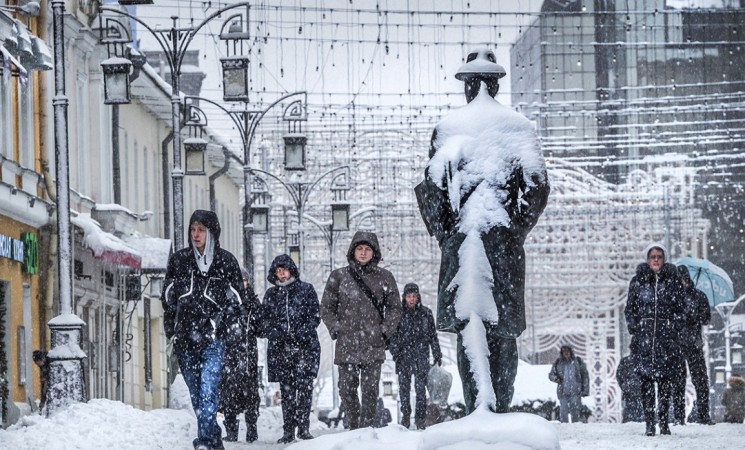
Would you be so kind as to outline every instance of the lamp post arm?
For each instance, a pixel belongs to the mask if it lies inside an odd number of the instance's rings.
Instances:
[[[248,168],[248,172],[251,173],[256,172],[267,176],[275,180],[281,184],[285,188],[292,198],[295,204],[296,208],[299,208],[301,204],[300,202],[301,198],[295,190],[287,183],[278,177],[268,172],[264,171],[260,169],[252,168]]]
[[[164,36],[173,32],[177,32],[182,31],[175,28],[175,22],[176,16],[172,17],[174,20],[174,27],[167,31],[154,29],[136,16],[126,11],[108,6],[100,6],[98,11],[107,12],[124,16],[140,24],[152,34],[166,55],[172,73],[180,72],[181,65],[187,48],[200,29],[204,27],[209,22],[227,11],[244,6],[248,8],[251,4],[248,2],[242,2],[222,8],[207,17],[200,23],[196,26],[188,29],[185,35],[174,40],[172,46],[168,45],[168,39]]]
[[[317,219],[309,214],[305,213],[303,217],[318,227],[321,231],[324,238],[330,246],[332,242],[332,236],[331,223],[322,222]]]
[[[253,117],[249,126],[248,127],[248,137],[246,146],[246,154],[250,153],[250,149],[251,145],[255,132],[255,131],[263,117],[275,106],[285,100],[291,97],[298,95],[303,95],[305,99],[304,105],[307,105],[307,91],[299,91],[289,94],[285,95],[269,105],[263,110]],[[247,156],[245,160],[248,160]]]
[[[247,131],[242,120],[238,120],[242,118],[244,114],[248,114],[248,111],[231,111],[227,109],[219,103],[209,99],[197,96],[185,96],[185,100],[193,99],[201,102],[205,102],[210,104],[216,107],[228,115],[238,130],[241,138],[241,141],[245,144],[247,140]]]
[[[343,165],[331,169],[322,174],[314,180],[301,196],[300,203],[302,206],[307,200],[314,187],[324,178],[330,174],[337,171],[342,170],[349,170],[349,165]]]

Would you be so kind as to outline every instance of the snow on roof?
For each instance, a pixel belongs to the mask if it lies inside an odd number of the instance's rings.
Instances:
[[[144,270],[161,270],[165,271],[171,251],[171,241],[172,240],[135,234],[125,239],[126,243],[138,251],[142,255],[141,268]]]
[[[71,219],[71,223],[84,231],[83,245],[91,250],[96,258],[103,259],[114,264],[125,265],[136,268],[140,268],[141,260],[141,255],[133,248],[113,234],[103,231],[100,224],[96,221],[87,213],[79,213]]]

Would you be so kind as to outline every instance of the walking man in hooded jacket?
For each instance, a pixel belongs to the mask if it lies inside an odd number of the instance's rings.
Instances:
[[[442,356],[438,340],[433,314],[429,308],[421,304],[421,297],[418,286],[413,283],[407,283],[404,288],[402,301],[403,313],[396,332],[391,339],[390,350],[396,365],[399,384],[399,396],[401,403],[402,418],[400,424],[409,429],[411,412],[410,390],[412,374],[414,376],[416,399],[415,424],[418,429],[425,429],[427,401],[426,392],[427,379],[430,366],[429,361],[430,347],[435,365],[441,365]]]
[[[644,253],[646,261],[637,267],[636,274],[630,282],[625,315],[629,332],[632,336],[630,350],[638,362],[636,370],[641,379],[642,396],[647,436],[655,436],[655,384],[657,384],[659,428],[660,434],[669,435],[669,413],[672,390],[672,381],[678,376],[682,358],[679,343],[679,331],[682,327],[683,313],[677,269],[673,264],[666,263],[667,251],[663,244],[655,243],[648,246]]]
[[[261,309],[261,313],[264,335],[268,340],[267,361],[269,382],[280,382],[283,420],[283,436],[277,442],[286,444],[294,441],[296,429],[298,439],[313,439],[309,431],[309,419],[312,403],[313,382],[318,373],[320,361],[320,345],[316,329],[320,323],[320,315],[318,297],[312,284],[300,280],[299,270],[289,255],[284,254],[276,257],[270,267],[267,279],[273,286],[266,291]]]
[[[589,395],[589,376],[585,363],[580,357],[575,355],[570,345],[563,345],[560,350],[560,357],[555,361],[549,374],[550,381],[557,383],[557,396],[560,402],[560,421],[567,424],[571,415],[571,422],[579,422],[581,409],[581,397]]]
[[[248,304],[239,264],[233,255],[220,247],[219,239],[221,230],[216,214],[212,211],[195,210],[189,221],[189,246],[170,255],[161,300],[164,311],[164,325],[166,337],[174,340],[173,345],[191,400],[198,424],[198,436],[193,442],[195,450],[214,450],[223,448],[221,430],[216,419],[218,404],[218,388],[222,373],[225,350],[225,341],[229,333],[240,332],[240,316],[249,316],[256,312],[257,305]]]
[[[675,423],[685,425],[685,398],[686,376],[686,362],[696,394],[697,422],[705,424],[711,424],[709,405],[709,383],[706,364],[703,350],[702,327],[710,322],[711,312],[708,300],[705,293],[695,287],[686,266],[682,265],[677,267],[679,275],[683,305],[684,319],[683,325],[680,331],[679,340],[682,352],[682,359],[679,374],[673,385],[673,410]]]
[[[321,304],[321,317],[335,343],[334,363],[338,365],[339,373],[338,387],[341,400],[346,409],[351,429],[373,426],[379,392],[378,386],[387,343],[396,330],[401,316],[401,304],[397,285],[392,273],[378,266],[382,257],[376,233],[359,231],[354,235],[347,253],[348,266],[332,271],[327,281]],[[356,392],[361,386],[361,401]]]

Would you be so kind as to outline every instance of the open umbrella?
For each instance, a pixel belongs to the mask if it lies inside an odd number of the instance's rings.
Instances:
[[[733,284],[729,276],[724,270],[707,260],[689,257],[685,257],[678,260],[676,264],[686,266],[695,286],[706,294],[711,307],[717,306],[717,304],[734,300],[734,295]]]

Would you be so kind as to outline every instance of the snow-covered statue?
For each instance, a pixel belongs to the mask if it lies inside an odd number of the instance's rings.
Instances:
[[[529,120],[494,100],[499,88],[498,80],[506,74],[490,49],[480,49],[469,54],[466,63],[458,71],[456,78],[465,82],[467,105],[452,112],[436,126],[431,141],[430,160],[425,171],[425,180],[415,188],[420,210],[430,234],[437,238],[442,252],[438,289],[437,328],[442,331],[457,333],[457,356],[467,411],[471,414],[476,408],[506,413],[510,407],[518,362],[517,339],[526,327],[524,308],[525,268],[524,241],[545,208],[550,190],[544,161],[534,128]]]

